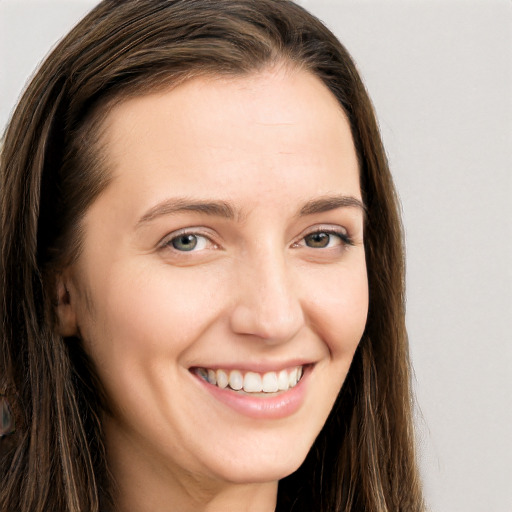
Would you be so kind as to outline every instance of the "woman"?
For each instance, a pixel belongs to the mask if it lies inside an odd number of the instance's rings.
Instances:
[[[2,438],[1,510],[132,511],[202,510],[305,511],[418,511],[423,509],[413,446],[408,360],[403,301],[403,259],[397,202],[371,105],[348,53],[321,23],[292,2],[271,0],[110,1],[101,2],[53,51],[27,89],[6,132],[2,154],[2,391],[10,420]]]

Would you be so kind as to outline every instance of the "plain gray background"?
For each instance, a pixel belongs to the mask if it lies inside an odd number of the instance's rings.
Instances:
[[[327,23],[354,56],[373,99],[403,207],[408,261],[407,317],[418,405],[417,418],[420,459],[427,499],[433,512],[512,512],[512,201],[512,0],[455,1],[451,0],[304,0],[299,2]],[[4,127],[24,83],[53,44],[98,1],[92,0],[0,0],[0,128]]]

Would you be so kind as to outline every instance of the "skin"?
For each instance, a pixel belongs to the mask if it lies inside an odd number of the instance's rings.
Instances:
[[[368,292],[363,236],[364,210],[355,203],[361,200],[357,159],[348,122],[332,93],[313,75],[281,66],[239,78],[197,77],[169,91],[129,99],[115,106],[106,119],[104,142],[113,180],[84,217],[84,249],[77,261],[63,272],[58,285],[61,300],[58,311],[62,335],[78,334],[97,368],[113,410],[104,419],[109,462],[118,485],[119,510],[132,512],[205,511],[274,511],[278,480],[294,471],[302,462],[327,417],[344,380],[366,323]],[[298,408],[282,418],[252,418],[219,401],[190,368],[289,366],[298,361],[310,364]],[[183,202],[224,202],[233,212],[175,210],[177,197]],[[349,206],[324,204],[324,211],[298,213],[313,201],[334,196],[350,197]],[[170,243],[184,229],[199,236],[195,250],[181,252]],[[324,236],[327,247],[311,247],[312,231],[338,231]],[[341,239],[348,234],[351,244]]]

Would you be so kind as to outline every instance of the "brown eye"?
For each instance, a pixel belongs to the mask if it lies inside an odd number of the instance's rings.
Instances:
[[[342,231],[333,231],[323,230],[310,233],[303,238],[302,244],[308,247],[318,249],[322,249],[342,246],[353,245],[353,243],[348,234]]]
[[[314,248],[323,248],[328,247],[331,241],[332,234],[324,232],[317,232],[308,235],[304,238],[306,246]]]

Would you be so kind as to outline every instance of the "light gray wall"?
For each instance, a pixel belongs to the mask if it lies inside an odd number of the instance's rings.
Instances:
[[[302,4],[326,22],[353,54],[374,101],[390,161],[402,201],[408,252],[408,324],[419,406],[418,421],[421,463],[428,500],[433,512],[512,512],[512,264],[512,0],[453,1],[419,0],[302,0]],[[0,0],[0,127],[5,126],[9,114],[27,77],[49,48],[96,2],[92,0]]]

